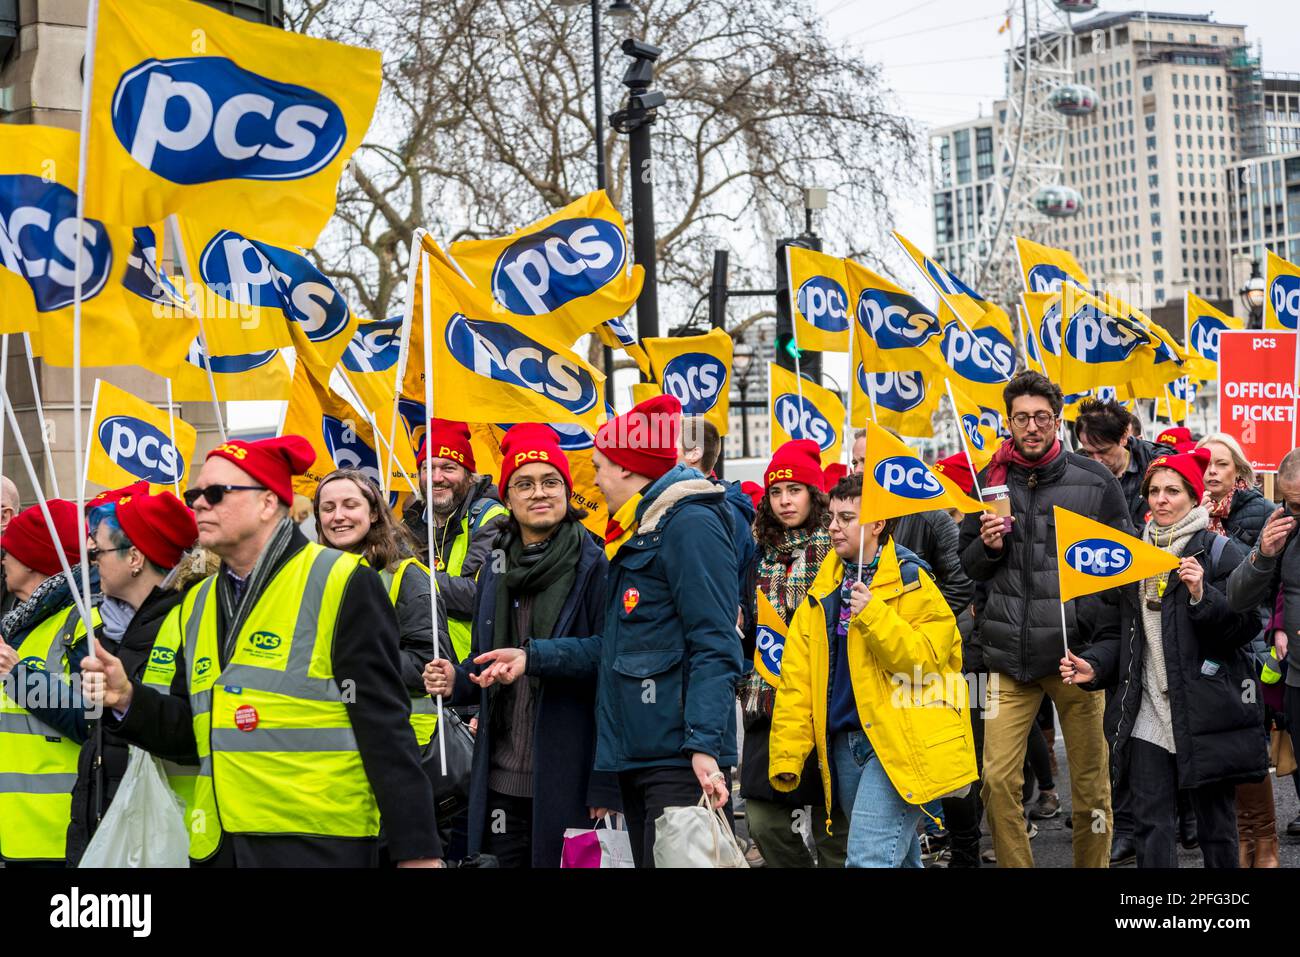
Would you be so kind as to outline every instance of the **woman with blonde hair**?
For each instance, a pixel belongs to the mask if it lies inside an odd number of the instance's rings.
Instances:
[[[1236,439],[1224,433],[1215,433],[1203,437],[1196,446],[1210,450],[1210,459],[1205,471],[1205,496],[1202,503],[1210,514],[1210,530],[1234,539],[1249,549],[1255,544],[1274,507],[1255,486],[1253,471]]]

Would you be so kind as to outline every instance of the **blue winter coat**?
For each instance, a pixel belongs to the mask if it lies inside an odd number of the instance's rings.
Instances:
[[[588,807],[622,808],[615,776],[593,771],[596,736],[594,675],[578,677],[553,676],[539,682],[533,735],[532,816],[532,867],[559,867],[565,828],[593,828]],[[458,666],[453,704],[477,703],[480,707],[469,790],[468,849],[470,854],[481,852],[487,827],[488,783],[492,742],[492,695],[468,681],[466,667]],[[574,583],[551,634],[588,637],[599,629],[604,612],[607,562],[602,549],[591,536],[583,534]],[[469,659],[493,647],[495,600],[501,579],[496,562],[484,562],[477,578],[477,605],[472,628],[472,651]],[[529,655],[550,642],[549,638],[528,643]]]
[[[610,564],[603,632],[599,637],[548,640],[531,646],[526,673],[543,677],[598,673],[596,769],[618,771],[659,766],[689,766],[691,752],[712,754],[722,767],[736,765],[735,692],[741,673],[741,644],[736,628],[737,568],[731,511],[722,488],[686,466],[677,466],[651,485],[637,508],[638,532],[620,548]]]

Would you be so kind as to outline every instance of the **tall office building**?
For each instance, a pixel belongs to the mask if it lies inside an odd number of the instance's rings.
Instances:
[[[1044,241],[1070,250],[1097,283],[1125,283],[1142,291],[1146,307],[1154,309],[1192,289],[1211,299],[1226,300],[1236,295],[1228,247],[1227,169],[1240,159],[1265,153],[1271,136],[1289,135],[1265,120],[1266,86],[1257,58],[1247,44],[1245,25],[1217,23],[1209,15],[1134,12],[1106,13],[1074,24],[1073,81],[1095,90],[1099,106],[1090,115],[1070,117],[1063,161],[1063,183],[1079,191],[1083,202],[1078,215],[1053,221],[1044,232]],[[997,144],[999,114],[1005,115],[1005,104],[997,103],[992,117],[937,129],[931,134],[936,254],[960,275],[973,277],[978,267],[974,237],[1002,166],[1011,160],[979,146]]]
[[[80,122],[81,74],[88,0],[0,0],[0,123],[35,124],[77,129]],[[46,493],[74,497],[79,477],[74,466],[72,370],[47,366],[37,357],[32,366],[42,404],[43,418],[39,415],[24,343],[21,336],[9,335],[5,384],[23,435]],[[83,413],[88,414],[95,378],[103,378],[159,406],[165,405],[165,385],[162,377],[132,367],[84,368],[82,375]],[[211,0],[208,5],[250,21],[281,24],[283,0]],[[179,414],[199,431],[195,458],[198,462],[219,440],[211,403],[183,403]],[[36,500],[6,422],[6,439],[0,469],[17,483],[23,505]],[[50,456],[43,455],[42,428],[49,440]]]

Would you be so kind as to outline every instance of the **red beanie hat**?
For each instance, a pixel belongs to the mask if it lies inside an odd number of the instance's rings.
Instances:
[[[951,481],[967,496],[971,495],[974,484],[974,474],[971,468],[969,458],[965,452],[960,452],[935,462],[933,468],[947,479]]]
[[[678,399],[670,395],[659,395],[643,401],[624,414],[608,421],[598,428],[595,439],[595,446],[615,464],[631,472],[655,480],[662,476],[678,464],[682,407]]]
[[[558,434],[549,425],[534,423],[523,423],[514,426],[506,432],[500,443],[502,457],[500,481],[498,487],[501,498],[505,500],[510,478],[517,469],[528,464],[538,463],[551,465],[559,472],[564,481],[567,492],[572,493],[572,482],[567,457],[560,447]]]
[[[1194,506],[1199,505],[1204,495],[1204,473],[1212,455],[1208,449],[1202,448],[1190,452],[1160,456],[1153,460],[1147,470],[1142,483],[1142,493],[1145,499],[1148,493],[1152,474],[1158,469],[1170,469],[1176,471],[1186,481],[1193,491]]]
[[[741,483],[741,489],[745,494],[749,496],[756,509],[765,494],[763,487],[756,483],[751,481],[745,481]]]
[[[1171,427],[1160,433],[1156,440],[1157,444],[1163,445],[1173,448],[1179,453],[1191,452],[1197,445],[1189,428],[1183,427]]]
[[[430,421],[430,429],[421,443],[416,459],[417,469],[429,458],[428,449],[431,444],[434,449],[433,458],[443,458],[457,462],[471,472],[476,471],[469,428],[466,423],[434,418]]]
[[[172,492],[164,491],[153,495],[149,494],[124,495],[115,503],[115,512],[119,525],[130,540],[152,563],[162,568],[170,569],[179,563],[183,553],[196,543],[198,532],[194,514]]]
[[[138,495],[147,495],[149,491],[149,483],[145,480],[140,480],[132,484],[121,488],[101,492],[85,503],[85,509],[87,514],[95,508],[103,505],[116,503],[124,497]]]
[[[207,458],[220,457],[229,460],[273,492],[288,506],[293,502],[292,476],[304,474],[315,462],[316,454],[309,441],[300,435],[289,434],[278,437],[256,441],[229,440],[208,453]]]
[[[849,473],[849,467],[842,463],[836,462],[826,467],[824,471],[824,491],[828,493],[832,490],[837,483]]]
[[[821,464],[821,450],[818,443],[809,439],[796,439],[785,443],[777,449],[764,474],[764,485],[767,490],[776,482],[794,481],[821,490],[825,479]]]
[[[53,576],[61,571],[59,556],[39,505],[33,505],[24,510],[12,519],[0,539],[0,547],[26,566],[46,576]],[[71,566],[78,564],[80,547],[86,533],[85,524],[74,502],[62,499],[48,499],[47,505],[60,542]]]

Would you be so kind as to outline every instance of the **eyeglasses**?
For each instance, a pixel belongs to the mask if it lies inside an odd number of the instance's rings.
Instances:
[[[1040,411],[1031,415],[1024,411],[1013,414],[1010,418],[1013,425],[1020,430],[1027,428],[1031,420],[1041,429],[1048,429],[1054,425],[1056,418],[1055,413]]]
[[[97,562],[102,554],[127,551],[133,546],[128,545],[109,548],[89,547],[87,551],[87,557],[90,562]]]
[[[186,504],[192,509],[201,497],[210,505],[214,506],[220,503],[228,492],[240,490],[266,490],[265,486],[218,484],[199,488],[190,488],[186,490],[183,497]]]
[[[532,479],[523,479],[508,486],[509,490],[526,497],[532,497],[538,486]],[[546,496],[554,496],[564,487],[564,483],[560,478],[551,477],[543,480],[540,484],[541,491]]]

